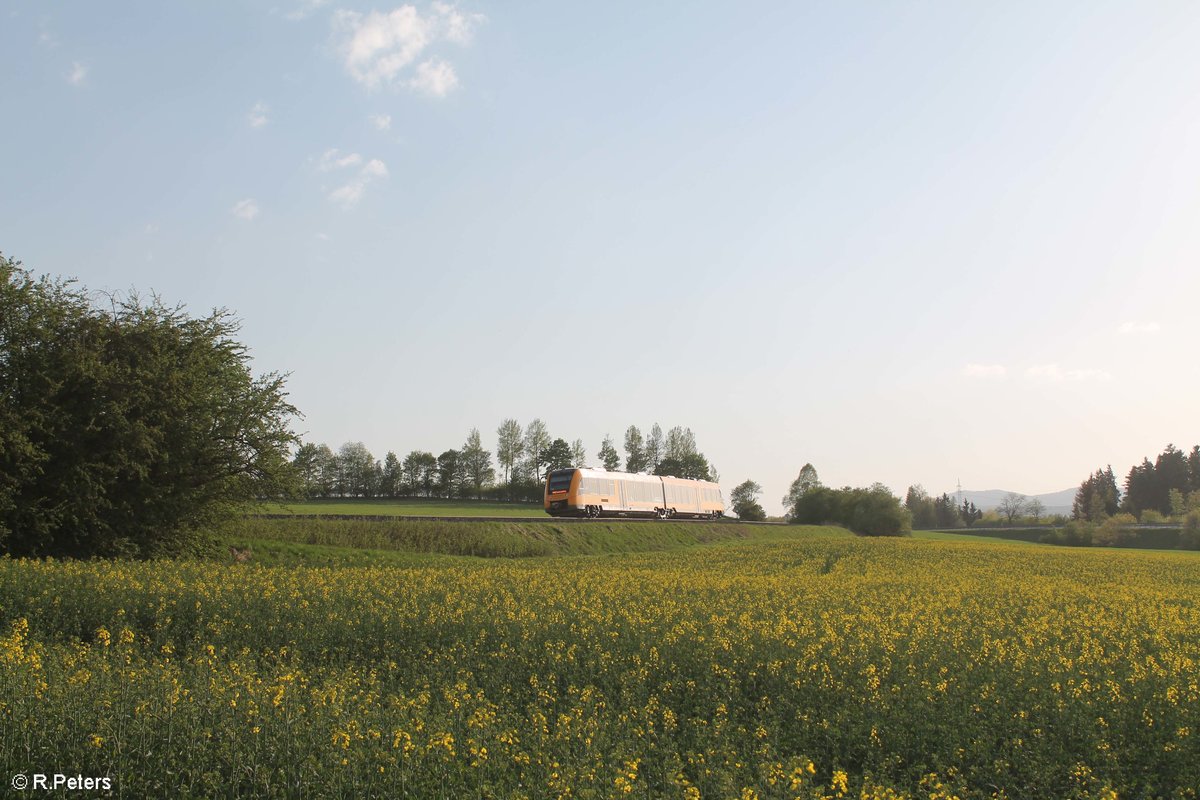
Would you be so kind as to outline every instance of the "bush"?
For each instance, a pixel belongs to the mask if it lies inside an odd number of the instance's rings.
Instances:
[[[1200,511],[1192,511],[1186,515],[1180,537],[1180,545],[1183,549],[1200,550]]]
[[[3,366],[0,397],[0,550],[17,556],[151,556],[196,551],[208,530],[238,514],[248,500],[289,494],[294,485],[288,450],[297,440],[287,425],[297,410],[287,402],[283,376],[273,373],[257,378],[251,374],[249,352],[234,337],[240,324],[222,309],[197,320],[156,300],[144,305],[135,297],[93,309],[85,292],[66,281],[35,280],[16,263],[0,256],[0,350]]]
[[[1103,521],[1099,526],[1094,529],[1092,536],[1093,544],[1100,546],[1130,546],[1136,538],[1135,526],[1138,522],[1130,513],[1120,513]]]
[[[906,536],[911,534],[911,514],[887,488],[877,484],[867,489],[846,487],[839,489],[816,487],[809,490],[798,498],[790,519],[794,524],[834,524],[843,526],[860,535],[875,536]]]
[[[1041,542],[1054,545],[1083,547],[1092,546],[1094,531],[1097,526],[1092,523],[1080,520],[1067,522],[1061,529],[1048,533],[1041,538]]]

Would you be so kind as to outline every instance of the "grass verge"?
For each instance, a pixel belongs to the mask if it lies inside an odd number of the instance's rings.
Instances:
[[[315,563],[368,564],[394,561],[403,554],[518,558],[643,552],[683,548],[712,543],[755,540],[772,541],[819,537],[853,537],[847,530],[826,526],[762,526],[725,522],[634,522],[615,520],[565,523],[547,522],[445,521],[396,519],[384,521],[298,517],[294,519],[245,518],[218,538],[219,553],[228,558],[227,547],[250,548],[256,561],[270,563]]]

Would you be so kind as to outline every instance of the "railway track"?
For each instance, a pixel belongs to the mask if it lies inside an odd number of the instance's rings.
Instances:
[[[522,517],[488,516],[429,516],[407,515],[359,515],[337,514],[247,514],[246,517],[262,519],[313,519],[356,520],[380,522],[403,521],[478,522],[503,522],[526,523],[532,522],[543,523],[548,522],[561,523],[593,523],[609,521],[634,522],[665,522],[656,518],[611,516],[598,518],[538,516]],[[664,521],[673,524],[701,523],[745,525],[786,525],[782,522],[752,522],[726,518],[719,520],[697,519],[673,519]]]

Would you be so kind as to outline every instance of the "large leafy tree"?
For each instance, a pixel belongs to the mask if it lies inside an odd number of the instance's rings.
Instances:
[[[437,458],[430,452],[426,451],[412,450],[404,459],[401,465],[401,491],[406,496],[420,494],[423,490],[427,497],[434,482],[432,474],[436,472]]]
[[[649,435],[645,438],[643,454],[647,471],[655,471],[663,457],[663,434],[661,428],[658,423],[654,423],[651,428]]]
[[[1120,497],[1111,465],[1105,469],[1097,471],[1082,483],[1076,494],[1073,504],[1073,519],[1099,522],[1118,513]]]
[[[637,426],[632,425],[625,431],[624,442],[624,447],[626,454],[626,460],[625,467],[627,472],[634,473],[645,471],[647,467],[647,459],[643,435]]]
[[[716,480],[716,476],[711,466],[702,453],[692,452],[677,458],[665,458],[659,462],[654,472],[655,475],[670,476],[700,480]]]
[[[598,452],[598,456],[605,469],[612,471],[619,469],[620,463],[620,457],[615,448],[611,436],[606,435]]]
[[[508,418],[503,421],[497,430],[497,460],[503,469],[504,482],[506,487],[510,487],[514,469],[524,450],[523,433],[520,425],[516,419]]]
[[[554,470],[569,468],[573,466],[573,454],[571,446],[563,438],[555,438],[543,453],[547,474]]]
[[[550,443],[550,437],[545,423],[539,418],[535,418],[526,427],[523,440],[523,451],[527,460],[529,476],[536,482],[540,482],[542,478],[542,469],[544,465],[543,452]]]
[[[236,339],[240,323],[225,309],[197,319],[156,299],[144,303],[135,296],[94,308],[83,290],[66,280],[36,279],[16,262],[0,256],[0,549],[18,556],[152,556],[196,549],[207,531],[234,516],[249,500],[290,494],[298,487],[289,453],[299,441],[289,425],[298,412],[287,400],[284,375],[253,375],[247,348]]]
[[[346,442],[339,450],[337,456],[339,478],[336,492],[342,497],[374,497],[379,480],[381,469],[371,452],[363,442]]]
[[[463,447],[461,448],[460,455],[465,482],[472,488],[477,499],[481,499],[484,487],[492,483],[494,476],[494,469],[491,464],[491,453],[482,446],[480,434],[477,428],[472,428]]]
[[[765,511],[757,500],[762,491],[761,485],[752,480],[747,480],[733,489],[730,496],[731,506],[734,512],[740,519],[748,521],[761,521],[766,519]]]
[[[810,463],[806,463],[790,486],[787,494],[782,498],[781,502],[785,509],[785,513],[791,514],[800,498],[809,491],[822,486],[815,467]]]
[[[383,464],[379,489],[379,494],[391,498],[399,496],[402,474],[402,468],[400,460],[394,452],[388,450]]]
[[[912,517],[912,523],[914,527],[922,530],[934,528],[937,524],[937,518],[934,501],[919,483],[909,487],[906,494],[905,505]]]
[[[437,492],[440,496],[448,499],[453,497],[461,491],[465,476],[465,464],[460,451],[450,448],[437,457]]]
[[[1017,493],[1009,492],[1001,501],[997,509],[1005,519],[1008,525],[1012,525],[1017,517],[1026,511],[1027,503],[1027,498],[1023,495]]]

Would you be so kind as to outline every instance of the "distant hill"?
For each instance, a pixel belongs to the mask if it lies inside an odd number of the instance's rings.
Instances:
[[[1070,514],[1077,488],[1069,488],[1057,492],[1035,495],[1022,495],[1030,499],[1036,498],[1041,501],[1044,507],[1044,513],[1048,515],[1059,514]],[[965,500],[972,502],[980,509],[986,511],[997,508],[1010,491],[994,489],[973,491],[965,490],[960,493],[950,492],[949,495],[958,497],[959,506]],[[1018,494],[1024,494],[1019,492],[1012,492]]]

